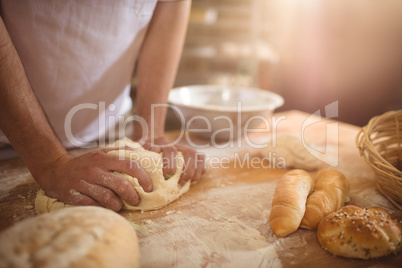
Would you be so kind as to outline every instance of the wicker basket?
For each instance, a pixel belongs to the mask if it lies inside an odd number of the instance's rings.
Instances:
[[[361,155],[373,169],[375,173],[377,186],[381,193],[387,197],[395,206],[402,210],[402,110],[391,111],[372,118],[366,126],[361,129],[356,138],[356,143]]]

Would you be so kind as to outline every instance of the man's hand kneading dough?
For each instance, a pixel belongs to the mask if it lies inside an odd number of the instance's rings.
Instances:
[[[127,159],[118,160],[118,156],[107,154],[107,150],[101,150],[74,157],[68,154],[63,155],[50,164],[38,174],[37,181],[45,191],[47,196],[55,198],[68,204],[77,205],[84,205],[103,206],[115,211],[119,211],[123,205],[121,199],[134,206],[139,204],[140,200],[137,193],[129,182],[123,178],[113,173],[115,171],[128,174],[134,177],[138,178],[140,184],[146,192],[152,192],[152,184],[148,174],[144,171],[140,165],[134,165]]]
[[[17,1],[4,1],[0,15],[0,145],[11,144],[25,163],[33,176],[48,196],[71,205],[88,205],[101,206],[117,211],[122,208],[122,200],[134,206],[141,202],[137,193],[127,180],[112,172],[116,171],[127,174],[138,179],[139,183],[146,192],[153,191],[153,186],[149,176],[140,165],[132,165],[128,159],[120,160],[115,156],[107,153],[110,149],[91,152],[77,157],[69,154],[65,148],[74,148],[67,136],[65,124],[67,116],[72,109],[83,103],[95,105],[97,109],[84,109],[72,118],[70,132],[84,142],[93,142],[108,130],[100,118],[100,102],[109,107],[113,104],[115,109],[106,109],[107,118],[121,116],[131,111],[131,103],[129,86],[135,65],[137,69],[136,115],[145,120],[146,128],[137,127],[132,140],[145,142],[144,147],[161,153],[168,161],[163,173],[166,179],[174,172],[177,151],[183,152],[186,167],[179,183],[183,185],[188,180],[197,180],[204,171],[204,158],[189,148],[170,145],[164,137],[164,128],[167,98],[175,77],[185,36],[191,1],[168,1],[160,0],[111,2],[106,0],[94,2],[71,1],[67,2],[52,1],[38,2],[31,0],[26,5]],[[153,104],[162,104],[161,108],[153,109]],[[153,133],[153,141],[145,133]]]

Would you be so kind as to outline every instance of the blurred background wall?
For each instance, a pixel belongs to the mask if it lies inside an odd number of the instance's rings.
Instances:
[[[213,0],[193,0],[191,16],[184,50],[175,86],[198,84],[220,84],[236,86],[253,86],[277,92],[285,98],[285,104],[280,110],[296,109],[311,113],[323,108],[334,101],[339,101],[339,120],[358,125],[364,125],[371,117],[392,109],[402,109],[402,0]]]

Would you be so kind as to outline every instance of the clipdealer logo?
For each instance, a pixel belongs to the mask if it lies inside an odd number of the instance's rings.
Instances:
[[[268,144],[261,144],[253,143],[248,135],[253,132],[248,129],[244,129],[243,139],[230,140],[225,143],[216,142],[213,138],[216,135],[211,134],[211,140],[203,144],[192,142],[189,132],[205,131],[205,129],[197,129],[191,128],[191,123],[196,119],[200,119],[201,115],[197,115],[197,118],[185,121],[184,116],[180,109],[175,106],[167,104],[154,104],[152,107],[150,127],[143,117],[136,115],[131,115],[126,118],[121,115],[114,115],[106,116],[107,111],[113,112],[116,108],[113,103],[106,108],[105,102],[99,102],[99,104],[88,103],[80,104],[72,108],[68,113],[65,120],[64,125],[66,136],[72,145],[82,148],[89,148],[104,147],[108,144],[113,142],[113,140],[105,140],[105,131],[113,132],[117,131],[125,136],[125,129],[128,124],[135,121],[141,124],[143,132],[143,137],[151,137],[152,141],[155,118],[155,109],[163,107],[169,107],[175,110],[182,126],[180,133],[176,139],[165,146],[174,146],[185,137],[187,144],[198,150],[206,149],[212,147],[218,149],[223,149],[227,148],[241,149],[243,140],[248,148],[257,149],[267,148]],[[305,150],[314,157],[335,168],[339,162],[339,126],[337,122],[324,120],[319,109],[302,122],[300,131],[301,143]],[[99,115],[98,122],[98,141],[86,142],[81,141],[75,137],[71,127],[74,115],[79,111],[85,109],[98,110]],[[277,146],[276,143],[278,127],[281,122],[285,122],[287,118],[284,115],[278,116],[273,115],[270,121],[261,119],[261,116],[257,116],[248,120],[259,120],[264,123],[265,128],[259,129],[250,129],[256,132],[264,132],[271,137],[270,143],[273,148]],[[323,132],[325,136],[325,146],[322,146],[318,149],[309,145],[306,139],[306,133],[309,129],[317,126],[317,124],[322,124],[318,127],[326,126]],[[338,100],[325,106],[325,119],[333,119],[338,117]],[[285,159],[272,153],[269,160],[278,160],[272,167],[285,166]],[[239,159],[240,156],[235,154],[235,161],[243,164],[251,159],[244,160]],[[225,120],[230,123],[230,117],[224,118],[221,115],[213,120]],[[210,129],[209,120],[203,117],[202,119],[207,125],[207,129]],[[226,163],[222,161],[214,159],[215,163]],[[105,129],[106,121],[111,128]],[[229,126],[235,126],[232,122]],[[151,133],[148,133],[148,129],[151,129]],[[238,129],[229,131],[240,131]],[[237,112],[241,113],[241,109]]]
[[[313,156],[318,159],[333,167],[338,166],[339,162],[339,126],[338,122],[332,122],[326,123],[325,130],[326,139],[326,143],[324,147],[321,147],[325,150],[318,150],[308,145],[305,139],[305,133],[307,129],[315,124],[322,122],[321,110],[317,110],[316,112],[312,114],[303,122],[301,130],[301,138],[303,147]],[[338,118],[338,109],[339,111],[338,100],[325,106],[325,118],[329,119]],[[330,140],[336,142],[330,145]]]
[[[241,148],[244,144],[251,148],[258,149],[266,147],[266,144],[260,144],[252,141],[250,134],[255,133],[271,133],[275,138],[278,125],[282,121],[286,119],[286,116],[272,116],[271,121],[260,115],[256,115],[249,118],[243,124],[236,124],[230,116],[219,115],[211,119],[201,115],[196,115],[186,121],[182,112],[178,107],[168,104],[153,104],[151,107],[151,119],[149,123],[139,115],[131,115],[126,118],[122,115],[106,115],[108,111],[113,112],[116,108],[113,103],[106,108],[105,102],[99,102],[99,104],[89,103],[85,103],[77,105],[68,112],[64,124],[65,133],[69,142],[76,147],[83,148],[91,148],[102,147],[116,140],[109,140],[106,142],[105,136],[113,137],[116,131],[123,136],[127,136],[125,132],[128,123],[137,122],[141,124],[142,131],[142,137],[150,137],[151,143],[155,137],[154,128],[155,130],[156,115],[155,110],[161,108],[172,108],[176,113],[182,127],[177,139],[164,146],[173,146],[184,138],[187,144],[195,149],[204,149],[212,147],[217,149],[234,148]],[[98,110],[98,126],[97,141],[85,142],[79,140],[79,136],[71,130],[74,116],[80,111],[85,109]],[[198,141],[194,143],[191,133],[197,134],[211,132],[211,138],[202,142]],[[218,121],[227,122],[229,127],[212,131],[212,125]],[[241,121],[242,112],[241,101],[238,106],[236,120]],[[231,138],[224,141],[217,138],[218,134],[228,133]],[[197,120],[205,123],[205,127],[194,128],[193,123]],[[262,128],[256,128],[251,125],[255,122],[259,122]],[[239,137],[233,138],[235,131]]]

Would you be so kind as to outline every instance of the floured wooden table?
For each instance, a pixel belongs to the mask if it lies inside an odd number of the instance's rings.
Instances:
[[[145,212],[120,212],[124,217],[132,222],[138,233],[142,267],[327,267],[400,267],[402,263],[402,253],[368,261],[335,257],[322,249],[317,240],[315,231],[299,230],[285,238],[277,238],[271,231],[268,220],[273,195],[277,181],[287,170],[278,168],[273,163],[275,159],[262,150],[250,148],[243,142],[241,146],[228,147],[220,149],[212,148],[203,149],[210,161],[210,166],[201,180],[191,188],[189,192],[175,202],[157,211]],[[359,128],[349,125],[323,119],[310,125],[306,123],[307,114],[293,111],[275,115],[284,118],[277,125],[277,129],[271,129],[271,134],[280,135],[300,135],[304,126],[303,136],[326,149],[322,156],[332,164],[338,162],[335,168],[344,173],[351,185],[350,204],[363,207],[376,206],[383,207],[395,218],[402,221],[402,212],[395,207],[376,189],[373,172],[358,154],[354,141]],[[0,231],[26,218],[34,217],[34,198],[39,187],[29,176],[29,172],[19,159],[0,161]],[[261,133],[254,138],[260,143],[270,142],[271,135]],[[173,139],[178,133],[169,133]],[[74,151],[78,154],[83,152]]]

